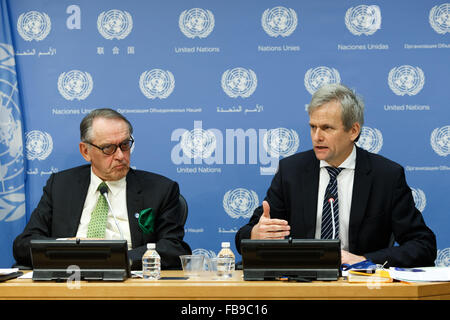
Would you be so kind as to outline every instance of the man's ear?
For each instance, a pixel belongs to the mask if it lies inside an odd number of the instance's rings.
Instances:
[[[80,142],[79,145],[79,150],[81,154],[86,161],[90,162],[91,160],[89,152],[89,146],[85,143],[84,142]]]
[[[351,140],[355,142],[356,140],[359,136],[361,132],[361,127],[359,123],[357,122],[355,122],[352,126],[350,130],[351,134]]]

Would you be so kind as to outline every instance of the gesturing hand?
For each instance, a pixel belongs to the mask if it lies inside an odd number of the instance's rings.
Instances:
[[[268,201],[263,201],[263,213],[260,218],[258,223],[252,228],[251,235],[251,239],[282,239],[290,234],[290,227],[286,220],[278,219],[271,219],[270,214],[270,207]]]

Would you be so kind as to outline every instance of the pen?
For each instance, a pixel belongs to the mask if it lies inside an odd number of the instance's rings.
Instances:
[[[414,268],[402,268],[396,267],[395,270],[398,271],[402,271],[417,272],[424,272],[425,270]]]

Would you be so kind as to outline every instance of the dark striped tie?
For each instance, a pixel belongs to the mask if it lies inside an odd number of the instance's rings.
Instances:
[[[333,239],[333,218],[330,201],[330,197],[334,199],[333,205],[334,215],[335,238],[339,239],[339,210],[338,197],[337,182],[336,178],[343,169],[343,168],[326,167],[330,178],[328,185],[325,192],[323,207],[322,216],[321,235],[321,239]]]

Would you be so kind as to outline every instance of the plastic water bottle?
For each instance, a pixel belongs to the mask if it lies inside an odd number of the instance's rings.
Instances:
[[[160,261],[160,257],[158,253],[155,249],[155,243],[147,243],[147,250],[144,254],[142,258],[142,264],[143,278],[149,280],[157,280],[160,278],[161,266]]]
[[[234,270],[235,270],[235,256],[231,249],[230,248],[230,242],[222,242],[221,245],[222,248],[218,254],[217,258],[227,257],[232,258],[232,263],[230,267],[227,266],[220,262],[220,260],[218,261],[217,268],[218,276],[224,278],[231,278]]]

